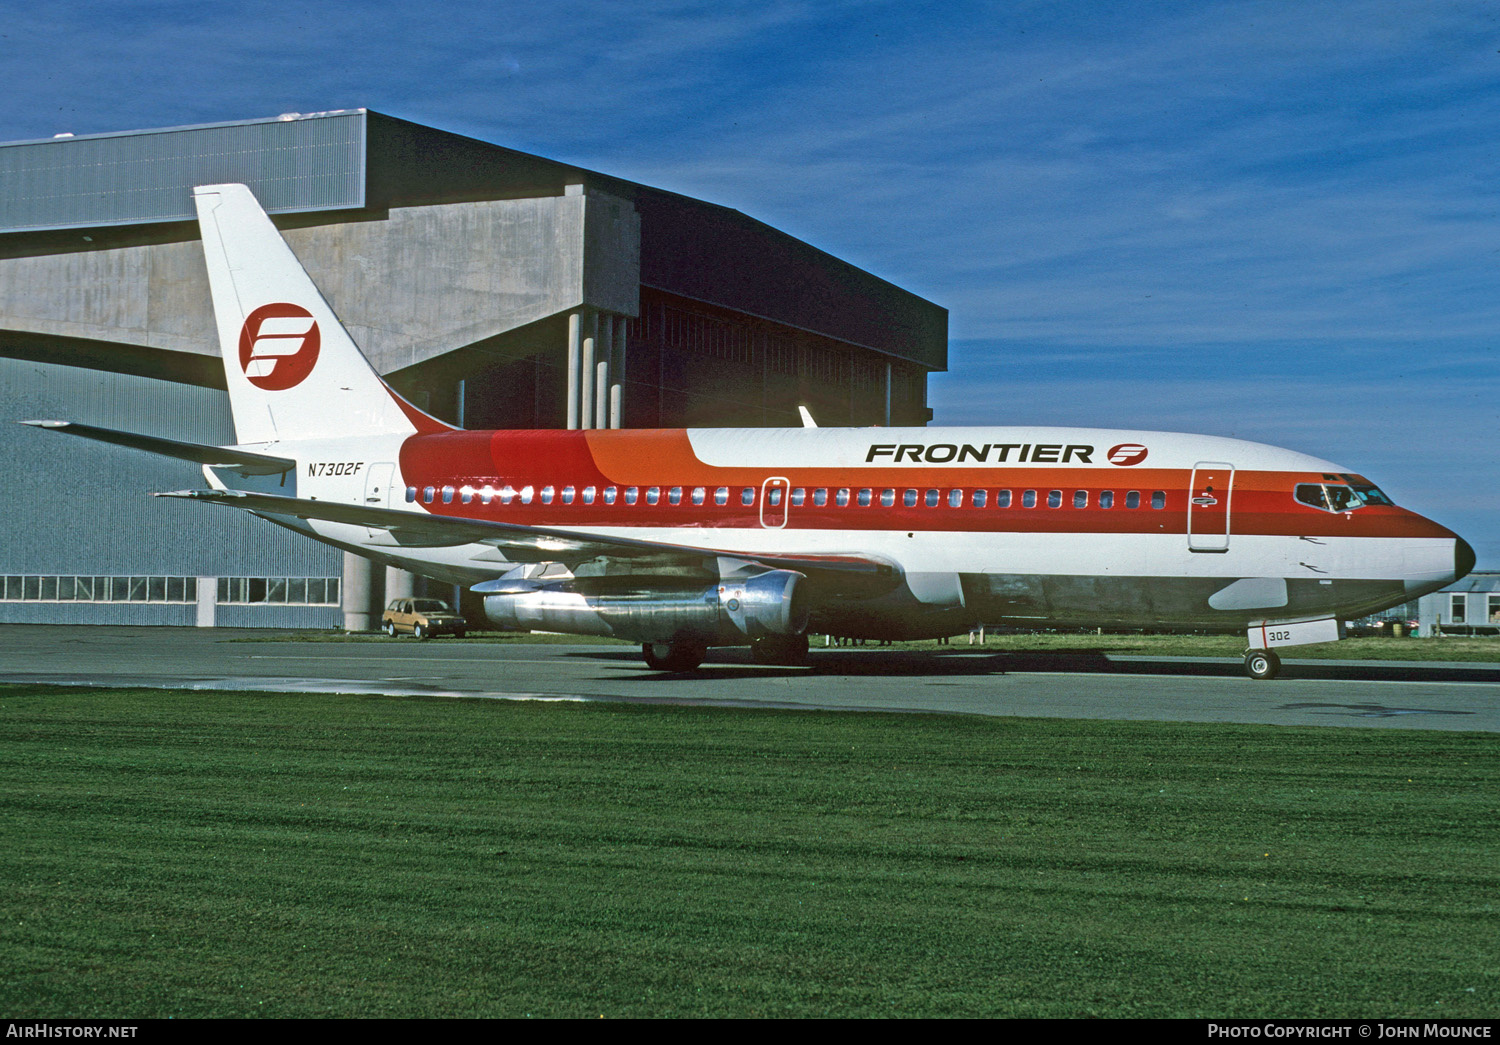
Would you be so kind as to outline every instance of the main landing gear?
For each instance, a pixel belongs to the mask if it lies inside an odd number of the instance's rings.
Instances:
[[[707,656],[707,647],[698,643],[683,641],[671,642],[648,642],[643,645],[643,659],[650,669],[672,672],[686,672],[695,670]]]
[[[1252,680],[1266,680],[1274,678],[1279,674],[1281,663],[1277,654],[1269,650],[1261,649],[1251,649],[1245,654],[1244,663],[1245,672]]]

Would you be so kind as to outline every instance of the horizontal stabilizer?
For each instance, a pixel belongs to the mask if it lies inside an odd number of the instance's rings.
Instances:
[[[263,475],[284,473],[297,467],[295,460],[238,449],[192,443],[114,430],[60,420],[26,420],[19,423],[34,427],[127,447],[195,463],[234,471],[244,475]]]

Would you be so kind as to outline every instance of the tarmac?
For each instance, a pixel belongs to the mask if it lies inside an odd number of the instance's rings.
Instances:
[[[1249,681],[1237,658],[1168,658],[1106,653],[1009,654],[966,645],[927,651],[814,647],[806,668],[756,666],[744,650],[721,650],[699,672],[675,674],[649,670],[633,646],[372,638],[355,641],[305,641],[287,633],[232,629],[0,625],[0,683],[541,700],[595,700],[813,710],[1098,719],[1244,723],[1500,732],[1500,664],[1345,661],[1284,659],[1283,675],[1271,681]]]

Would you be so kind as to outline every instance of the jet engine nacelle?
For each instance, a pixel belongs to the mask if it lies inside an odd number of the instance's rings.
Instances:
[[[808,622],[806,576],[793,571],[777,570],[722,581],[709,587],[678,590],[593,589],[574,582],[545,586],[520,581],[500,589],[501,581],[474,588],[485,593],[485,611],[490,620],[503,627],[616,637],[641,642],[694,640],[707,645],[732,645],[767,636],[800,635]]]

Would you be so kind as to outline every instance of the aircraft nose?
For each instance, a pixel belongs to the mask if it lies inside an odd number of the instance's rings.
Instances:
[[[1476,563],[1476,555],[1471,545],[1462,538],[1455,538],[1455,580],[1461,579],[1472,571]]]

